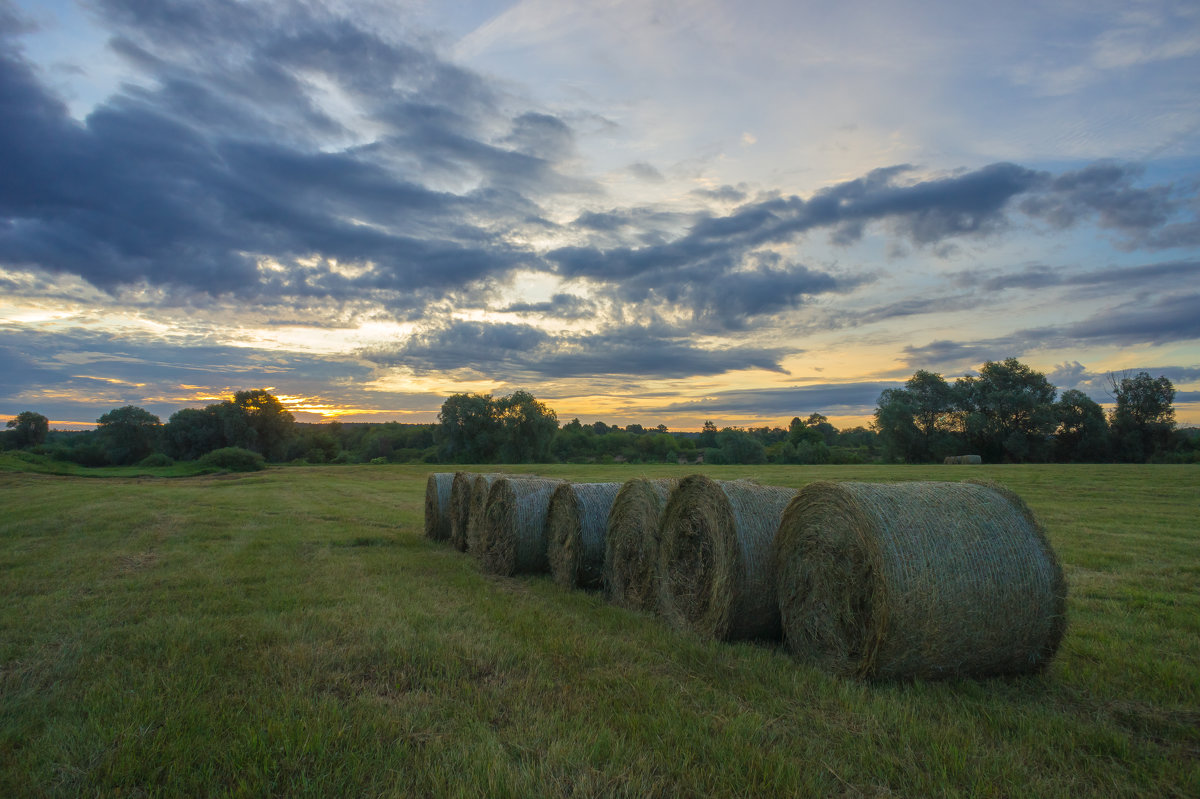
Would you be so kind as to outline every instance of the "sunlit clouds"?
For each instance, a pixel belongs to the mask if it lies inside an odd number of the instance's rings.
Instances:
[[[820,411],[841,425],[865,423],[880,392],[924,368],[956,378],[991,360],[1015,357],[1104,403],[1106,374],[1142,369],[1175,381],[1179,421],[1200,421],[1200,18],[1191,2],[996,5],[847,3],[834,8],[792,3],[481,3],[459,8],[422,3],[56,2],[0,2],[0,369],[0,416],[34,409],[54,419],[88,421],[117,405],[136,404],[162,416],[267,385],[301,421],[431,421],[449,393],[530,391],[567,419],[696,428],[706,420],[757,427]]]

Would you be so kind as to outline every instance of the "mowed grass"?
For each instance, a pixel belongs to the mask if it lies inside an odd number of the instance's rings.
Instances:
[[[548,577],[494,578],[481,574],[472,558],[421,537],[426,466],[283,467],[245,476],[94,479],[0,470],[0,796],[1129,796],[1200,796],[1200,471],[1193,466],[727,467],[703,469],[714,476],[798,487],[814,480],[996,479],[1019,493],[1042,518],[1070,580],[1070,630],[1052,667],[1039,677],[877,685],[837,679],[798,664],[779,645],[711,643],[668,628],[654,617],[613,608],[600,595],[561,590]],[[525,469],[582,482],[687,474],[687,468],[612,466]]]

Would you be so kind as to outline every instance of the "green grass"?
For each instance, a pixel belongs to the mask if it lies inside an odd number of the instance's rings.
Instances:
[[[610,607],[598,595],[560,590],[548,577],[504,579],[481,575],[471,558],[421,537],[426,466],[291,467],[250,474],[159,479],[111,469],[106,480],[29,472],[22,462],[0,461],[0,796],[797,796],[1200,796],[1200,471],[1193,466],[713,467],[706,473],[797,487],[816,479],[996,479],[1018,492],[1042,518],[1070,579],[1070,628],[1058,657],[1045,675],[1015,679],[873,685],[836,679],[797,664],[778,646],[710,643],[666,628],[655,618]],[[684,474],[681,468],[616,466],[527,468],[583,482]]]

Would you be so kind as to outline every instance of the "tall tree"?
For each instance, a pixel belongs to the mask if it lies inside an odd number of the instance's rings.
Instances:
[[[1099,404],[1080,391],[1072,389],[1064,392],[1055,405],[1058,427],[1055,436],[1055,460],[1070,462],[1093,462],[1106,459],[1109,451],[1109,432],[1103,409]]]
[[[904,389],[885,389],[878,399],[872,427],[879,437],[885,460],[891,462],[898,460],[906,462],[916,462],[928,458],[923,447],[924,442],[920,428],[916,424],[917,409],[915,401],[911,393]]]
[[[110,462],[119,465],[133,464],[141,460],[153,452],[157,444],[161,428],[160,418],[137,406],[128,405],[108,412],[97,420],[97,432]]]
[[[438,415],[439,423],[436,436],[443,460],[462,463],[489,463],[495,461],[499,451],[500,441],[500,424],[491,394],[470,394],[462,393],[453,395],[445,400]]]
[[[294,417],[275,396],[263,388],[236,392],[231,402],[244,413],[246,426],[254,432],[253,441],[250,447],[271,461],[283,458],[288,440],[294,433],[295,427]]]
[[[977,377],[961,377],[956,384],[964,410],[966,434],[969,444],[987,460],[1007,460],[1011,461],[1044,460],[1049,452],[1048,442],[1057,425],[1054,404],[1056,391],[1043,374],[1035,371],[1015,358],[1009,358],[1001,362],[986,362]]]
[[[497,414],[502,434],[500,453],[502,460],[507,463],[543,462],[549,460],[554,437],[558,429],[557,416],[554,412],[528,392],[519,390],[497,402]]]
[[[13,418],[7,421],[6,426],[10,431],[7,436],[9,445],[16,450],[39,445],[45,442],[49,429],[49,420],[41,414],[33,411],[23,411]]]
[[[1175,390],[1170,380],[1164,376],[1153,378],[1143,371],[1131,378],[1126,376],[1119,379],[1114,375],[1109,376],[1116,405],[1112,413],[1111,428],[1117,454],[1120,459],[1130,461],[1145,461],[1157,452],[1169,449],[1175,422],[1173,403]]]

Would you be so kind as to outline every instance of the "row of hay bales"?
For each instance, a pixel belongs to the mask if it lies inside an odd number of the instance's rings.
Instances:
[[[681,480],[634,479],[623,483],[574,483],[544,478],[460,472],[431,474],[426,487],[425,534],[473,554],[485,572],[500,575],[551,573],[558,585],[602,590],[618,606],[657,613],[674,626],[718,639],[783,639],[797,657],[834,673],[873,679],[996,675],[1037,672],[1052,659],[1065,631],[1066,584],[1059,562],[1039,523],[1021,499],[1000,486],[983,482],[815,483],[800,490],[692,475]]]
[[[957,456],[947,456],[944,460],[944,465],[961,465],[965,464],[972,465],[977,465],[983,463],[980,455],[959,455]]]

